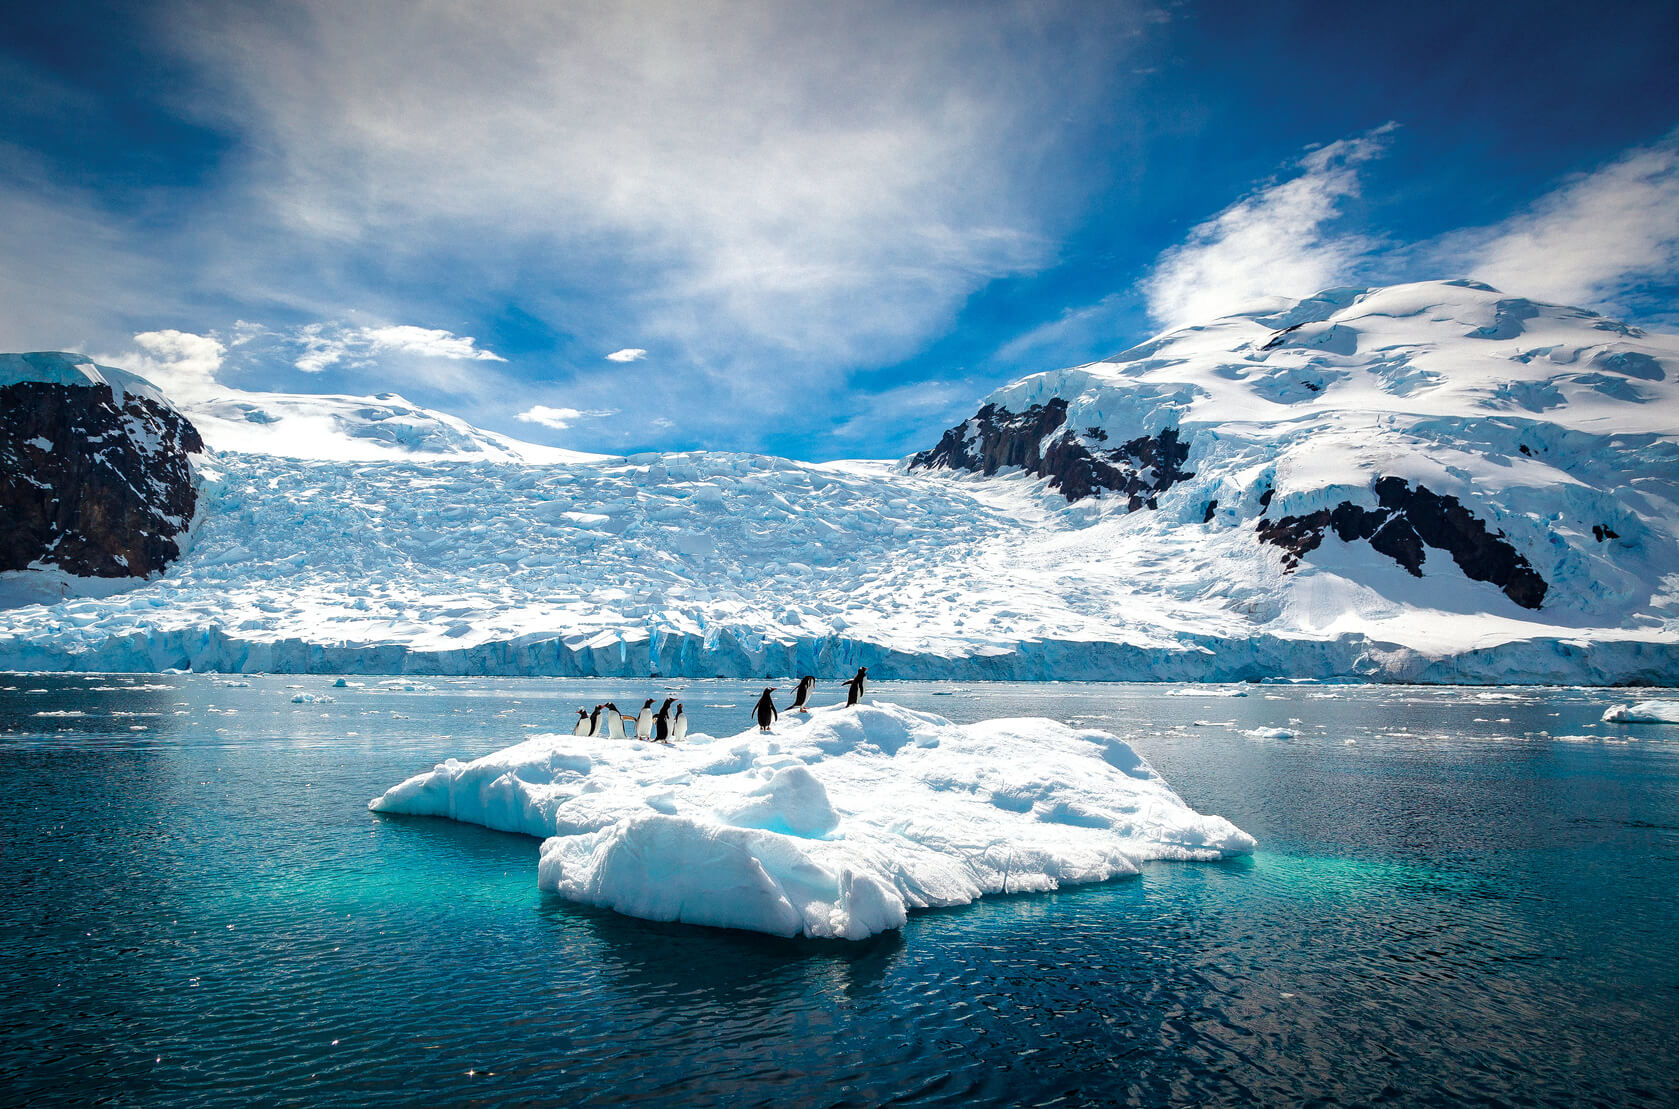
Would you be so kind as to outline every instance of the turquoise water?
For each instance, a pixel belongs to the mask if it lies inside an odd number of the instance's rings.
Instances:
[[[373,817],[368,798],[446,756],[470,757],[569,721],[575,706],[679,690],[701,731],[740,731],[757,687],[732,681],[672,683],[645,692],[614,682],[426,678],[433,689],[330,688],[330,678],[265,678],[0,675],[0,867],[0,1096],[12,1103],[236,1104],[707,1103],[798,1105],[945,1104],[1674,1104],[1679,1070],[1679,727],[1606,727],[1598,717],[1625,692],[1261,686],[1245,697],[1173,696],[1175,686],[877,684],[870,694],[959,719],[1039,714],[1110,729],[1134,743],[1194,807],[1229,817],[1261,841],[1255,857],[1217,865],[1154,864],[1138,879],[914,915],[902,932],[855,945],[802,942],[642,922],[568,904],[535,889],[536,841],[435,820]],[[1294,739],[1258,740],[1243,731],[1287,727]],[[292,704],[298,692],[330,694],[333,703]]]

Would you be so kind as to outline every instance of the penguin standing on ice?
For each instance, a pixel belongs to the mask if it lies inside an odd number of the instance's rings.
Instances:
[[[591,727],[588,710],[580,707],[577,711],[578,718],[575,722],[572,734],[576,736],[586,736],[590,734]]]
[[[601,722],[600,718],[605,705],[597,704],[589,718],[589,727],[588,736],[593,737],[599,737],[601,734]]]
[[[625,731],[623,717],[615,703],[607,702],[604,707],[607,712],[607,734],[609,738],[618,739],[625,739]]]
[[[847,683],[847,707],[855,706],[861,702],[865,691],[866,679],[866,666],[858,669],[856,676]]]
[[[674,743],[680,743],[685,739],[688,729],[688,721],[682,704],[679,702],[676,706],[676,711],[671,726],[670,740]]]
[[[674,698],[667,698],[654,719],[654,727],[653,738],[655,742],[669,743],[671,731],[671,715],[669,710]]]
[[[648,697],[644,702],[636,721],[636,739],[645,740],[652,738],[653,732],[654,713],[652,709],[653,699]]]
[[[816,677],[807,675],[801,678],[796,688],[793,702],[789,707],[789,711],[804,714],[808,713],[808,699],[816,681]]]
[[[772,724],[778,717],[779,713],[773,702],[771,695],[777,687],[766,687],[754,708],[754,717],[757,722],[761,733],[769,733]]]

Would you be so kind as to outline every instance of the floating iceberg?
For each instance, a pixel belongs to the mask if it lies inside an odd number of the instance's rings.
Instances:
[[[1134,874],[1148,860],[1213,860],[1251,852],[1255,840],[1223,818],[1193,812],[1130,746],[1108,734],[1041,719],[1007,719],[960,726],[935,715],[880,702],[815,710],[808,718],[782,718],[773,736],[750,731],[727,739],[695,735],[678,747],[547,734],[466,763],[452,759],[396,786],[368,804],[374,812],[440,816],[542,838],[538,885],[565,898],[644,918],[821,938],[859,939],[903,924],[910,909],[964,905],[986,894],[1040,891]]]
[[[1603,717],[1603,722],[1616,723],[1656,723],[1679,724],[1679,701],[1661,700],[1649,700],[1636,703],[1630,706],[1615,706],[1606,711]]]

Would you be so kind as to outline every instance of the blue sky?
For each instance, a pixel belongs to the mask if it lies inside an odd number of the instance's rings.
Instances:
[[[1654,328],[1679,324],[1679,8],[1670,3],[1337,5],[1302,3],[625,4],[159,3],[5,5],[0,21],[0,350],[75,349],[151,374],[172,389],[394,392],[521,438],[588,450],[744,449],[813,459],[896,456],[929,444],[992,388],[1022,374],[1110,355],[1161,329],[1239,309],[1257,295],[1302,296],[1333,285],[1473,275],[1519,295],[1591,305]]]

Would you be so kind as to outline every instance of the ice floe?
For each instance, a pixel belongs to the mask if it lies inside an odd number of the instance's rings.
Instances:
[[[1252,851],[1255,841],[1225,819],[1192,811],[1130,746],[1109,734],[1041,719],[1005,719],[960,726],[938,716],[879,702],[815,710],[807,719],[781,719],[773,736],[748,731],[727,739],[696,735],[679,747],[554,735],[538,736],[468,763],[452,759],[398,785],[368,804],[374,812],[438,816],[541,837],[538,885],[565,898],[644,918],[812,937],[856,939],[903,925],[909,910],[966,904],[986,894],[1041,891],[1135,874],[1146,860],[1213,860]]]
[[[1646,700],[1627,706],[1615,706],[1606,711],[1602,718],[1604,722],[1617,723],[1634,723],[1679,724],[1679,701],[1667,700]]]

